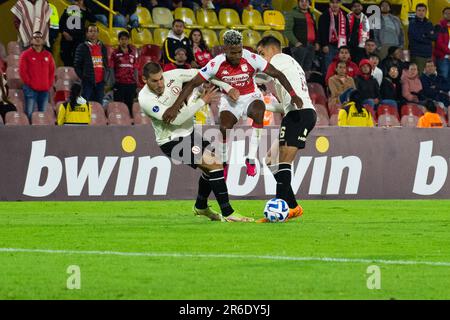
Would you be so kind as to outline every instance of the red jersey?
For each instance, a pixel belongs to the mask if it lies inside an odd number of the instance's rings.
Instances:
[[[137,51],[129,45],[127,54],[120,48],[114,50],[110,58],[109,64],[112,69],[113,67],[116,82],[122,84],[136,84],[135,70],[139,69],[138,68],[138,58]]]
[[[91,54],[94,69],[95,79],[95,83],[99,83],[103,81],[104,77],[104,72],[103,59],[101,45],[99,44],[94,44],[89,42],[89,47]]]
[[[35,51],[31,46],[30,48],[22,52],[19,59],[19,70],[20,76],[24,83],[32,89],[36,91],[49,91],[53,85],[55,74],[55,64],[51,53],[47,50],[43,50],[40,52]]]
[[[225,53],[218,55],[207,64],[199,73],[205,80],[209,80],[214,77],[221,81],[227,83],[239,91],[241,95],[249,94],[255,92],[256,86],[255,87],[254,77],[257,72],[265,71],[269,64],[260,56],[245,49],[243,51],[240,63],[236,66],[231,65],[226,59]]]
[[[195,59],[195,60],[201,69],[203,67],[213,58],[211,54],[208,50],[201,50],[199,47],[195,47],[193,51]]]

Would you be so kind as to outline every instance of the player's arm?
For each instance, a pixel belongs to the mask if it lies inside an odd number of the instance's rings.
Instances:
[[[288,80],[284,74],[274,67],[269,63],[264,71],[265,73],[274,78],[276,78],[287,91],[290,95],[292,98],[291,97],[291,102],[296,105],[298,109],[302,108],[303,104],[302,100],[301,99],[295,92],[293,88]]]

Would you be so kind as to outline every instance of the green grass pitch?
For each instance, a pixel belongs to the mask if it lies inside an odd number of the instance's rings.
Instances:
[[[378,201],[367,201],[302,201],[305,212],[303,218],[285,223],[268,224],[211,222],[191,214],[192,201],[104,202],[32,202],[0,203],[0,299],[450,299],[450,201]],[[233,201],[234,206],[240,213],[259,218],[265,201]],[[80,289],[69,290],[66,284],[70,274],[66,271],[70,265],[80,266]],[[368,289],[367,282],[375,275],[366,271],[371,264],[379,267],[381,289]],[[20,253],[16,249],[28,249]],[[32,250],[54,250],[48,252]]]

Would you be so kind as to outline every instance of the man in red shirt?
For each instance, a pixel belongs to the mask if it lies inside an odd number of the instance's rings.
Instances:
[[[164,65],[164,72],[176,69],[190,69],[191,65],[187,63],[186,64],[187,58],[187,53],[185,49],[183,48],[179,48],[175,50],[175,62],[172,62]]]
[[[53,85],[55,74],[55,64],[52,56],[50,52],[44,49],[44,41],[40,30],[33,33],[31,42],[32,46],[21,54],[19,60],[19,70],[20,76],[23,82],[23,90],[25,98],[25,111],[30,121],[35,104],[37,103],[38,107],[38,111],[44,112],[47,105],[50,89]]]
[[[350,49],[346,46],[344,46],[338,49],[338,55],[334,58],[332,63],[328,66],[328,69],[326,75],[326,81],[327,85],[328,83],[329,78],[333,76],[337,67],[338,62],[345,62],[347,65],[347,75],[353,78],[361,73],[360,72],[358,65],[357,65],[351,60]]]
[[[129,45],[129,34],[127,31],[123,31],[118,34],[119,42],[119,47],[113,51],[112,56],[111,54],[109,65],[113,69],[115,78],[114,93],[114,101],[125,103],[129,109],[130,115],[132,118],[132,108],[134,100],[136,96],[138,65],[138,55],[136,49]]]

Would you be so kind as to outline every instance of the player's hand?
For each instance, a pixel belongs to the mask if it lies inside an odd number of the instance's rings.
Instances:
[[[233,88],[228,92],[228,96],[235,102],[237,101],[240,95],[240,93],[238,89]]]
[[[291,103],[295,105],[298,108],[296,109],[301,109],[303,107],[303,103],[300,97],[298,96],[293,96],[291,99]]]
[[[172,106],[173,107],[168,108],[164,113],[162,117],[163,121],[168,124],[169,124],[175,120],[179,112],[179,109]]]
[[[218,88],[216,87],[212,87],[207,89],[206,89],[203,95],[203,96],[199,97],[206,103],[204,104],[210,104],[212,100],[218,99],[219,95]]]

